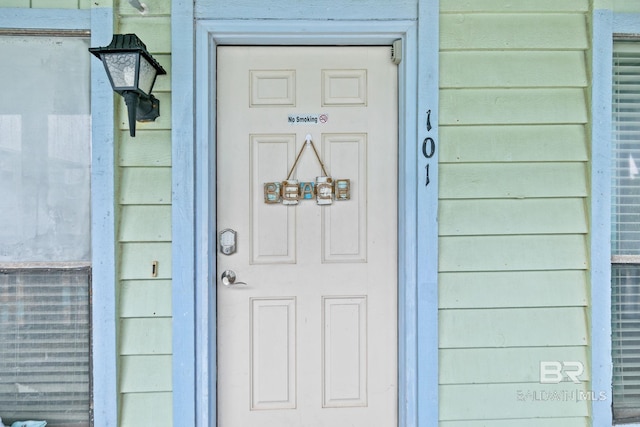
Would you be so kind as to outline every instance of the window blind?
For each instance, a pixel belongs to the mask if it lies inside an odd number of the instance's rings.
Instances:
[[[613,117],[612,166],[612,228],[611,232],[612,268],[612,343],[613,375],[613,408],[614,420],[619,422],[640,420],[640,41],[615,41],[614,45],[613,64]]]
[[[0,364],[0,416],[5,424],[10,425],[12,421],[32,419],[46,420],[49,427],[80,427],[89,425],[89,297],[90,269],[22,269],[0,270]]]

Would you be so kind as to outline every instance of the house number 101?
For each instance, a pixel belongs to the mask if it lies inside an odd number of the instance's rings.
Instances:
[[[430,159],[434,156],[436,148],[436,144],[434,139],[430,137],[426,137],[423,141],[422,146],[422,154],[426,159]],[[427,110],[427,115],[426,124],[427,132],[429,132],[432,128],[430,121],[431,110]],[[426,179],[425,186],[428,186],[430,182],[429,173],[429,167],[430,165],[428,161],[425,167],[426,175]]]

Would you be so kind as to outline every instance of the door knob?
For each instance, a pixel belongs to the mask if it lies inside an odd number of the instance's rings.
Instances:
[[[223,285],[227,286],[238,285],[247,285],[247,283],[243,282],[236,282],[237,277],[236,273],[232,270],[225,270],[221,275],[221,280]]]

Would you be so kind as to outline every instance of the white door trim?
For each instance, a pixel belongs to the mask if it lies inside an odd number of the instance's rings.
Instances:
[[[399,70],[399,281],[399,426],[437,425],[438,414],[437,331],[437,271],[433,268],[437,263],[437,152],[431,159],[431,187],[423,192],[425,159],[420,156],[421,141],[427,136],[423,117],[428,109],[432,109],[431,124],[435,127],[427,135],[437,140],[437,61],[427,64],[432,54],[419,59],[417,46],[435,29],[436,37],[428,40],[437,59],[437,9],[420,24],[416,21],[232,21],[201,20],[196,22],[195,43],[196,47],[194,92],[195,96],[195,121],[193,158],[179,147],[187,145],[189,131],[174,118],[173,144],[174,162],[174,247],[173,251],[174,275],[174,377],[174,424],[193,420],[198,427],[216,425],[215,316],[208,310],[215,305],[215,240],[206,237],[215,234],[215,185],[211,180],[215,175],[215,69],[215,46],[221,44],[391,45],[394,40],[402,39],[404,55]],[[191,290],[187,278],[189,255],[194,255],[195,288]],[[177,107],[186,107],[190,102],[173,93],[174,114],[189,115],[189,110],[178,113]],[[187,64],[181,69],[174,66],[174,78],[186,75]],[[174,29],[173,40],[189,41],[188,35],[179,37]],[[189,165],[193,173],[193,197],[190,192]],[[418,36],[418,29],[430,24],[432,28]],[[430,251],[427,261],[419,256],[428,247]],[[180,252],[193,242],[194,251]],[[180,266],[187,269],[186,273],[177,273]],[[173,87],[188,86],[174,81]],[[187,218],[191,210],[195,218]]]

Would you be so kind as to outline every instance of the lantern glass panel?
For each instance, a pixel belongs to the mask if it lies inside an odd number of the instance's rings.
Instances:
[[[131,89],[136,87],[136,83],[135,79],[136,75],[136,62],[138,53],[111,53],[103,55],[103,60],[107,68],[114,86],[114,90]]]
[[[147,95],[150,95],[156,76],[157,72],[154,66],[142,55],[140,57],[140,67],[139,86],[138,84],[139,89]]]

